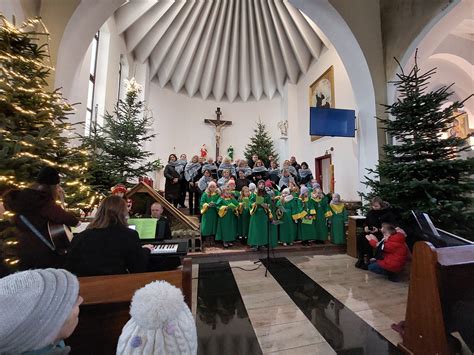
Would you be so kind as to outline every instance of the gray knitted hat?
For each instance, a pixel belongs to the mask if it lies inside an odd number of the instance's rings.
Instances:
[[[185,303],[181,290],[164,281],[155,281],[138,290],[133,297],[130,310],[131,318],[124,327],[119,338],[116,355],[152,355],[156,354],[165,355],[177,354],[184,355],[195,355],[197,351],[197,342],[196,325],[190,310]]]
[[[40,349],[54,342],[61,328],[69,316],[77,299],[79,292],[79,283],[77,278],[66,270],[58,269],[39,269],[19,272],[0,279],[0,353],[20,353]]]

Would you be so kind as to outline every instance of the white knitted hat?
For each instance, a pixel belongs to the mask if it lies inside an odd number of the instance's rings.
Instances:
[[[66,320],[69,316],[77,300],[79,292],[79,283],[77,278],[68,271],[60,269],[39,269],[15,273],[0,279],[0,354],[7,353],[20,353],[44,348],[54,342]]]
[[[197,353],[197,338],[195,322],[189,309],[184,300],[181,290],[164,281],[155,281],[138,290],[132,299],[130,312],[131,318],[124,327],[120,336],[117,348],[117,354],[158,354],[163,355],[170,354],[193,355]]]

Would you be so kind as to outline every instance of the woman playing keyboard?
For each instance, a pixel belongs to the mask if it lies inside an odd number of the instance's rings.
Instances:
[[[117,196],[109,196],[102,201],[95,217],[84,232],[80,233],[73,238],[67,255],[66,268],[78,276],[92,276],[143,272],[147,271],[148,256],[154,245],[147,245],[141,246],[138,233],[128,227],[127,221],[128,215],[127,205],[124,199]]]

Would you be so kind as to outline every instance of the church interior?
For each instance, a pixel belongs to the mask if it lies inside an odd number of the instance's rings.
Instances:
[[[474,354],[474,0],[1,0],[0,9],[0,354],[450,354]]]

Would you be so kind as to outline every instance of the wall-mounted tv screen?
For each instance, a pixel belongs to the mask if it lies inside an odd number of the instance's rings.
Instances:
[[[355,137],[355,111],[346,109],[321,108],[317,107],[310,107],[310,135],[319,136],[328,136],[351,137]]]

